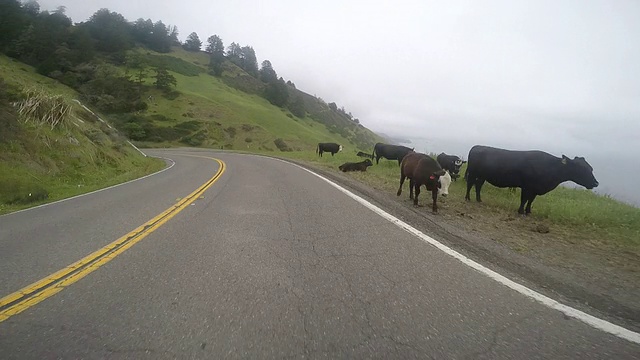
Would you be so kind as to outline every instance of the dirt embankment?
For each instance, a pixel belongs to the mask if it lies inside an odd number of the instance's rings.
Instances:
[[[504,275],[552,298],[596,316],[604,318],[635,331],[640,331],[640,260],[635,255],[602,250],[573,238],[562,226],[528,217],[519,217],[516,212],[497,212],[479,203],[449,197],[439,202],[440,213],[433,216],[429,206],[414,208],[405,193],[399,198],[390,192],[374,188],[348,176],[290,159],[284,159],[310,169],[340,184],[450,247]],[[422,196],[421,204],[430,204],[430,196]]]

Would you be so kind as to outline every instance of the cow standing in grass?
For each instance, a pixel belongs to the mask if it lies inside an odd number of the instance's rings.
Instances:
[[[405,155],[409,153],[414,151],[414,148],[409,148],[404,146],[396,145],[392,145],[381,143],[376,143],[373,150],[372,157],[375,157],[377,165],[381,156],[389,160],[397,160],[400,166],[402,160]]]
[[[332,156],[336,153],[337,153],[343,150],[342,145],[340,145],[336,143],[319,143],[317,147],[316,152],[321,158],[324,151],[325,152],[330,152]]]
[[[413,199],[414,206],[418,206],[418,197],[420,193],[420,187],[425,184],[427,191],[431,191],[433,200],[432,209],[433,213],[437,213],[437,200],[438,190],[441,186],[440,181],[440,177],[445,176],[446,172],[440,166],[436,160],[425,154],[410,152],[402,159],[400,167],[400,185],[397,192],[397,196],[401,195],[403,185],[405,178],[410,178],[410,183],[409,187],[410,195],[410,199]],[[415,198],[413,193],[415,189]],[[449,181],[450,184],[450,176]]]
[[[481,202],[480,190],[485,181],[497,187],[521,187],[521,203],[518,210],[518,214],[530,214],[532,203],[537,196],[546,194],[565,181],[572,181],[589,189],[593,189],[599,185],[593,174],[593,169],[583,157],[576,157],[572,160],[564,155],[560,158],[541,151],[514,151],[495,148],[486,146],[476,145],[470,149],[465,177],[467,181],[467,189],[465,199],[469,201],[471,188],[475,185],[476,201]]]

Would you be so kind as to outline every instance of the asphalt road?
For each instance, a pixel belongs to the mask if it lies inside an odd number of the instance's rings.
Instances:
[[[574,359],[639,359],[640,345],[604,332],[547,307],[495,281],[405,231],[366,208],[317,177],[297,167],[274,159],[246,155],[195,151],[191,155],[216,157],[227,163],[223,175],[195,201],[130,248],[55,295],[0,323],[0,359],[134,358],[297,358]],[[210,179],[218,170],[218,164],[209,158],[186,156],[187,150],[147,151],[173,159],[175,166],[154,176],[68,201],[0,217],[0,298],[16,291],[63,268],[124,235],[175,204]]]

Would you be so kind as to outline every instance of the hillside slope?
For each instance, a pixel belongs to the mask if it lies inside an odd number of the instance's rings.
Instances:
[[[0,164],[0,214],[86,192],[136,178],[160,169],[165,165],[162,161],[145,157],[127,143],[126,139],[71,100],[77,96],[74,91],[50,79],[35,73],[31,67],[0,55]],[[15,103],[25,99],[25,93],[31,90],[45,98],[54,98],[70,107],[70,114],[64,121],[55,126],[34,119],[28,120],[19,116]],[[43,98],[33,97],[33,101],[47,102]]]
[[[160,54],[138,48],[131,52],[130,56],[137,56],[137,64],[142,63],[146,71],[145,84],[149,86],[146,101],[148,109],[135,114],[110,116],[115,124],[141,145],[152,147],[158,146],[187,145],[229,149],[279,151],[314,151],[318,142],[336,142],[342,144],[346,151],[370,150],[381,138],[339,111],[334,111],[322,100],[289,86],[290,99],[303,98],[307,116],[300,117],[293,115],[288,109],[275,106],[260,96],[266,85],[227,60],[224,65],[224,71],[221,77],[214,77],[207,72],[208,54],[189,52],[176,46],[170,54]],[[154,83],[153,66],[164,66],[176,80],[175,92],[169,94],[150,87]],[[137,70],[124,65],[119,71],[132,73]]]

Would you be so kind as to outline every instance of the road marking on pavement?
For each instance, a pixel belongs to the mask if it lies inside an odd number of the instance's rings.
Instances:
[[[137,228],[108,245],[57,272],[22,289],[0,299],[0,323],[5,320],[54,295],[102,266],[141,240],[168,221],[185,208],[196,200],[221,177],[225,170],[226,166],[224,162],[218,159],[206,157],[219,163],[219,169],[214,176],[197,189],[163,212]]]
[[[498,282],[546,306],[559,311],[568,316],[581,321],[595,328],[624,339],[640,345],[640,333],[635,332],[561,303],[514,281],[470,259],[458,252],[441,243],[417,229],[399,219],[366,200],[334,182],[316,173],[297,164],[281,159],[265,156],[260,156],[280,161],[290,164],[302,169],[323,180],[357,202],[404,230],[414,235],[429,244]]]

